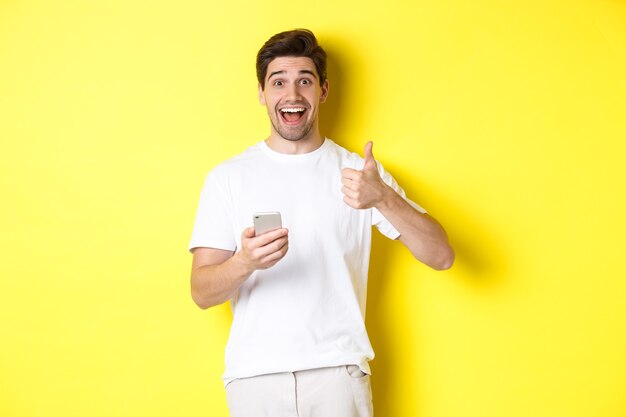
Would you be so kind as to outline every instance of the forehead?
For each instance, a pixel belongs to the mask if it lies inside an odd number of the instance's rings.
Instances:
[[[270,77],[272,73],[284,71],[288,74],[292,73],[297,74],[303,71],[307,71],[311,72],[317,76],[317,71],[314,63],[312,59],[308,57],[277,57],[270,62],[267,68],[266,79]]]

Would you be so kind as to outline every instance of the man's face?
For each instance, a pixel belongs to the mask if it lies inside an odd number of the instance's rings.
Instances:
[[[262,105],[265,105],[272,125],[272,130],[286,140],[297,141],[308,138],[310,134],[317,132],[317,124],[319,104],[325,102],[328,91],[328,83],[327,79],[320,87],[318,75],[313,61],[307,57],[278,57],[271,61],[268,66],[265,78],[265,90],[259,85],[259,99]]]

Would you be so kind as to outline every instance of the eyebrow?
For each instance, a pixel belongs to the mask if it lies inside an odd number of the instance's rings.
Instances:
[[[301,70],[300,69],[299,74],[309,74],[315,78],[317,78],[316,74],[313,71],[309,70]],[[287,72],[284,70],[279,70],[281,71],[276,71],[271,73],[268,77],[267,79],[269,80],[270,79],[275,75],[283,74]]]

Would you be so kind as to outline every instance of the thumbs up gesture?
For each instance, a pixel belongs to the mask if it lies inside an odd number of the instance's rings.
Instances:
[[[357,170],[349,168],[342,169],[342,191],[344,195],[344,202],[354,209],[365,209],[377,206],[382,203],[388,190],[392,190],[384,183],[379,174],[377,164],[372,152],[373,142],[369,141],[364,148],[365,163],[362,170]]]

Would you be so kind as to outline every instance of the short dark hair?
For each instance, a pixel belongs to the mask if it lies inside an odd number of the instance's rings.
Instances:
[[[265,86],[265,78],[268,66],[272,60],[278,57],[308,57],[314,62],[321,87],[326,79],[326,53],[318,43],[316,38],[310,30],[306,29],[296,29],[279,33],[271,37],[258,52],[256,62],[256,67],[257,79],[263,90]]]

